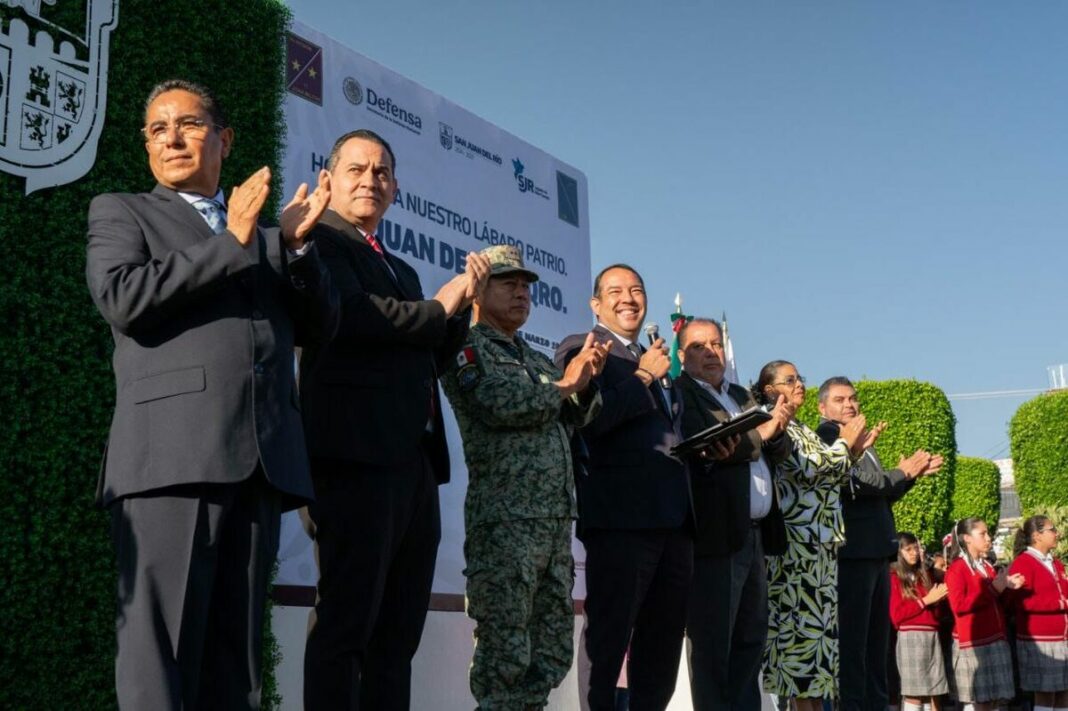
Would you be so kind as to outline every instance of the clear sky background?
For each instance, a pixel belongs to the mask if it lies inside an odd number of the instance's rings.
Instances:
[[[835,373],[870,379],[913,378],[932,382],[950,394],[1048,387],[1046,366],[1068,361],[1065,324],[1068,208],[1068,3],[951,1],[689,2],[486,0],[380,3],[292,0],[295,17],[584,171],[588,177],[593,268],[622,260],[643,272],[650,296],[649,317],[667,329],[677,290],[687,314],[727,315],[743,384],[771,358],[791,359],[814,384]],[[1024,397],[954,402],[960,452],[985,457],[1008,456],[1007,423]]]

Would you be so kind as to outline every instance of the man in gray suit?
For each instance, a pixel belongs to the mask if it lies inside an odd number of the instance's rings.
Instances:
[[[896,558],[898,548],[897,531],[891,506],[909,491],[918,477],[938,473],[943,457],[920,450],[900,460],[897,468],[886,471],[872,446],[887,424],[882,421],[857,443],[857,454],[863,452],[841,497],[846,540],[838,553],[839,638],[840,654],[840,708],[844,711],[884,711],[888,707],[887,670],[889,627],[889,560]],[[840,427],[850,422],[860,414],[860,405],[853,385],[848,378],[837,376],[824,381],[818,392],[818,406],[822,421],[816,432],[828,445],[838,439]]]
[[[90,205],[87,274],[91,297],[113,331],[116,404],[98,492],[99,501],[110,509],[119,571],[116,673],[118,705],[131,709],[259,708],[263,615],[269,572],[277,552],[280,512],[312,498],[294,376],[293,345],[330,339],[337,325],[337,296],[312,244],[304,240],[330,199],[323,186],[309,196],[304,185],[283,212],[280,229],[260,229],[256,221],[269,193],[270,172],[265,166],[232,191],[226,203],[219,185],[221,162],[229,155],[235,134],[218,104],[206,88],[180,79],[155,86],[146,101],[144,134],[150,169],[158,183],[150,194],[100,194]]]

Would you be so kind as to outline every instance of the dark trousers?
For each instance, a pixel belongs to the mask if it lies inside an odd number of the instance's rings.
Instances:
[[[386,468],[347,462],[312,460],[312,468],[317,500],[302,513],[314,544],[320,574],[316,606],[310,615],[304,663],[304,701],[307,711],[330,709],[349,710],[409,709],[411,661],[417,651],[427,613],[440,534],[440,520],[437,485],[431,467],[420,449],[408,467]]]
[[[695,560],[693,580],[691,584],[687,620],[687,645],[692,699],[695,711],[728,710],[750,711],[761,707],[758,677],[767,635],[768,620],[767,579],[760,528],[749,528],[743,547],[732,555],[723,557],[700,557]]]
[[[263,617],[270,572],[277,553],[280,522],[280,497],[259,471],[239,484],[201,484],[177,486],[122,499],[111,505],[113,536],[119,569],[116,671],[116,692],[120,709],[256,709],[260,707]]]
[[[585,532],[587,598],[585,606],[588,622],[585,641],[591,665],[589,699],[590,711],[614,711],[616,684],[629,642],[630,650],[628,670],[629,708],[633,711],[663,710],[670,701],[676,684],[684,630],[688,588],[693,568],[693,544],[691,536],[681,529],[671,530],[591,530]]]
[[[887,677],[888,640],[890,630],[889,611],[889,562],[884,559],[857,559],[839,558],[838,591],[840,667],[840,711],[885,711],[888,706]]]

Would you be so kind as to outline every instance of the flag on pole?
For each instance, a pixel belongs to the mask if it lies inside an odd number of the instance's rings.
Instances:
[[[675,311],[671,316],[672,329],[674,336],[670,352],[671,364],[669,373],[672,378],[677,377],[681,372],[681,363],[678,356],[679,346],[679,340],[678,336],[679,332],[685,323],[692,320],[692,316],[683,314],[681,308],[682,301],[681,294],[677,293],[675,299]]]
[[[728,382],[739,384],[733,346],[730,338],[727,319],[725,312],[722,313],[722,333],[724,352],[724,376]]]

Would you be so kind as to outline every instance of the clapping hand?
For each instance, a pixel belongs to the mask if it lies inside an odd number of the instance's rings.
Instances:
[[[943,583],[935,583],[928,593],[923,597],[922,601],[926,607],[927,606],[935,603],[945,598],[948,594],[948,587]]]
[[[999,593],[1007,588],[1012,589],[1019,589],[1025,584],[1026,580],[1023,575],[1018,573],[1009,575],[1006,569],[1002,569],[993,582],[994,587]]]
[[[254,173],[243,183],[232,190],[227,205],[227,230],[233,234],[243,247],[250,244],[256,232],[258,217],[270,193],[270,169],[265,166]]]
[[[857,442],[852,449],[855,456],[859,456],[865,451],[873,446],[879,437],[889,424],[885,421],[881,421],[877,425],[866,432],[864,437]]]
[[[859,414],[848,423],[840,427],[839,437],[845,441],[847,446],[851,451],[855,451],[855,447],[859,440],[861,443],[866,432],[866,418],[863,414]]]
[[[572,359],[568,364],[562,378],[556,382],[562,397],[567,397],[576,392],[581,392],[588,387],[590,379],[602,369],[611,342],[599,343],[594,339],[594,335],[591,331],[587,336],[582,348]]]
[[[771,412],[772,419],[758,426],[756,430],[762,441],[767,441],[784,431],[794,415],[796,408],[786,400],[784,396],[780,394],[778,397],[775,405]]]
[[[329,204],[331,194],[329,173],[324,170],[320,172],[318,185],[312,193],[308,195],[308,185],[302,182],[291,201],[286,205],[281,214],[280,223],[283,238],[288,248],[295,251],[303,247],[305,238],[318,221]]]
[[[467,254],[465,271],[468,281],[464,296],[464,307],[469,305],[483,292],[491,273],[491,266],[488,258],[478,252],[472,252]]]

